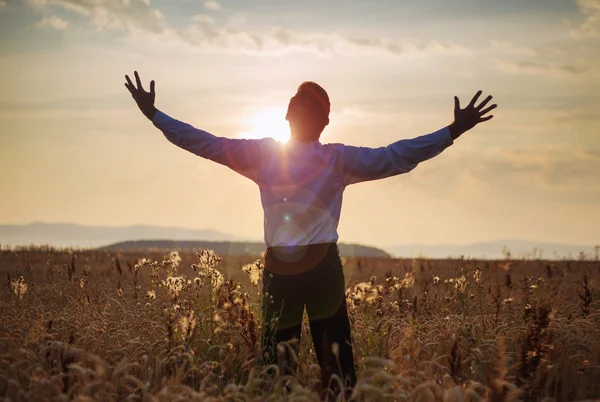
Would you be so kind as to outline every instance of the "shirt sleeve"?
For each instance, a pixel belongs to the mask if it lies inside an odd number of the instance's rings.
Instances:
[[[226,166],[258,183],[258,174],[261,157],[261,146],[263,140],[233,139],[216,136],[206,131],[196,128],[191,125],[172,118],[161,111],[157,111],[152,121],[155,126],[162,131],[167,139],[172,143],[196,155],[213,161]]]
[[[380,179],[408,172],[415,168],[419,163],[438,155],[445,149],[454,143],[448,127],[444,127],[436,132],[411,139],[400,140],[385,147],[375,148],[360,147],[344,145],[340,156],[341,170],[347,185],[367,181]]]

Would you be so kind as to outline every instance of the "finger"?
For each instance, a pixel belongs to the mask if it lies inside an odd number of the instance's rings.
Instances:
[[[133,96],[134,94],[134,93],[132,89],[129,84],[126,83],[124,84],[125,86],[129,91]]]
[[[455,110],[460,110],[460,102],[458,97],[456,96],[454,96],[454,100]]]
[[[498,105],[494,104],[489,107],[479,112],[479,115],[482,116],[489,112],[490,111],[496,108],[497,106]]]
[[[138,85],[138,90],[143,90],[142,84],[139,76],[137,72],[138,71],[134,71],[134,74],[136,79],[137,87]]]
[[[128,75],[125,75],[125,77],[127,81],[127,83],[130,87],[130,92],[134,87],[134,86]]]
[[[481,94],[483,93],[481,92],[483,91],[479,90],[472,99],[469,104],[468,107],[473,107],[476,102]]]
[[[155,82],[153,79],[150,83],[150,93],[153,94],[155,93]]]
[[[489,120],[493,118],[495,116],[491,115],[483,118],[480,118],[478,122],[481,123],[479,122],[484,122]]]
[[[488,96],[487,96],[485,100],[476,107],[477,110],[481,110],[492,98],[492,96],[490,95]]]

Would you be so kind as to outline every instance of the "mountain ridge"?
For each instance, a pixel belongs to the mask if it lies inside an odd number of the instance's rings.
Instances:
[[[99,226],[83,225],[71,223],[50,223],[38,221],[22,225],[0,225],[0,245],[47,245],[59,247],[103,248],[122,242],[158,241],[215,243],[226,242],[230,243],[251,244],[254,250],[258,244],[264,244],[261,239],[249,239],[211,229],[193,229],[177,227],[163,227],[151,225]],[[510,251],[512,257],[517,258],[525,257],[534,258],[579,258],[581,251],[588,257],[595,257],[600,248],[596,249],[594,245],[581,245],[556,242],[541,242],[513,239],[482,241],[466,245],[441,244],[437,245],[409,244],[402,244],[378,247],[354,243],[349,245],[357,249],[361,247],[373,249],[365,253],[369,255],[375,254],[380,255],[379,250],[392,256],[411,258],[419,257],[438,258],[458,257],[499,259],[506,257],[506,251]]]

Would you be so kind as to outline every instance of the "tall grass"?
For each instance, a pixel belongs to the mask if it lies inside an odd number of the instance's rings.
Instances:
[[[0,252],[0,265],[7,278],[0,288],[0,398],[13,401],[50,400],[121,400],[134,401],[213,400],[321,400],[320,374],[306,324],[299,347],[297,376],[289,377],[277,366],[260,366],[261,311],[259,302],[262,261],[252,257],[219,257],[209,252],[180,254],[154,251],[119,253],[26,248]],[[359,378],[351,400],[391,400],[437,401],[582,400],[600,397],[600,293],[597,282],[600,266],[598,261],[507,261],[364,259],[349,258],[344,260],[347,283],[347,298]]]

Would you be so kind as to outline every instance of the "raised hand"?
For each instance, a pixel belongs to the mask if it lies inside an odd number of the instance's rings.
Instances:
[[[493,97],[491,95],[487,96],[477,107],[475,104],[482,93],[480,89],[472,99],[465,109],[461,109],[458,97],[454,97],[455,108],[454,109],[454,121],[450,126],[451,136],[455,139],[478,124],[490,120],[494,115],[483,116],[498,106],[494,104],[484,109]]]
[[[133,85],[133,84],[128,75],[125,75],[126,81],[125,85],[131,94],[133,98],[144,115],[151,120],[152,120],[157,109],[154,107],[155,97],[155,83],[153,79],[150,83],[150,92],[147,92],[143,89],[141,81],[137,71],[134,71],[137,87]]]

